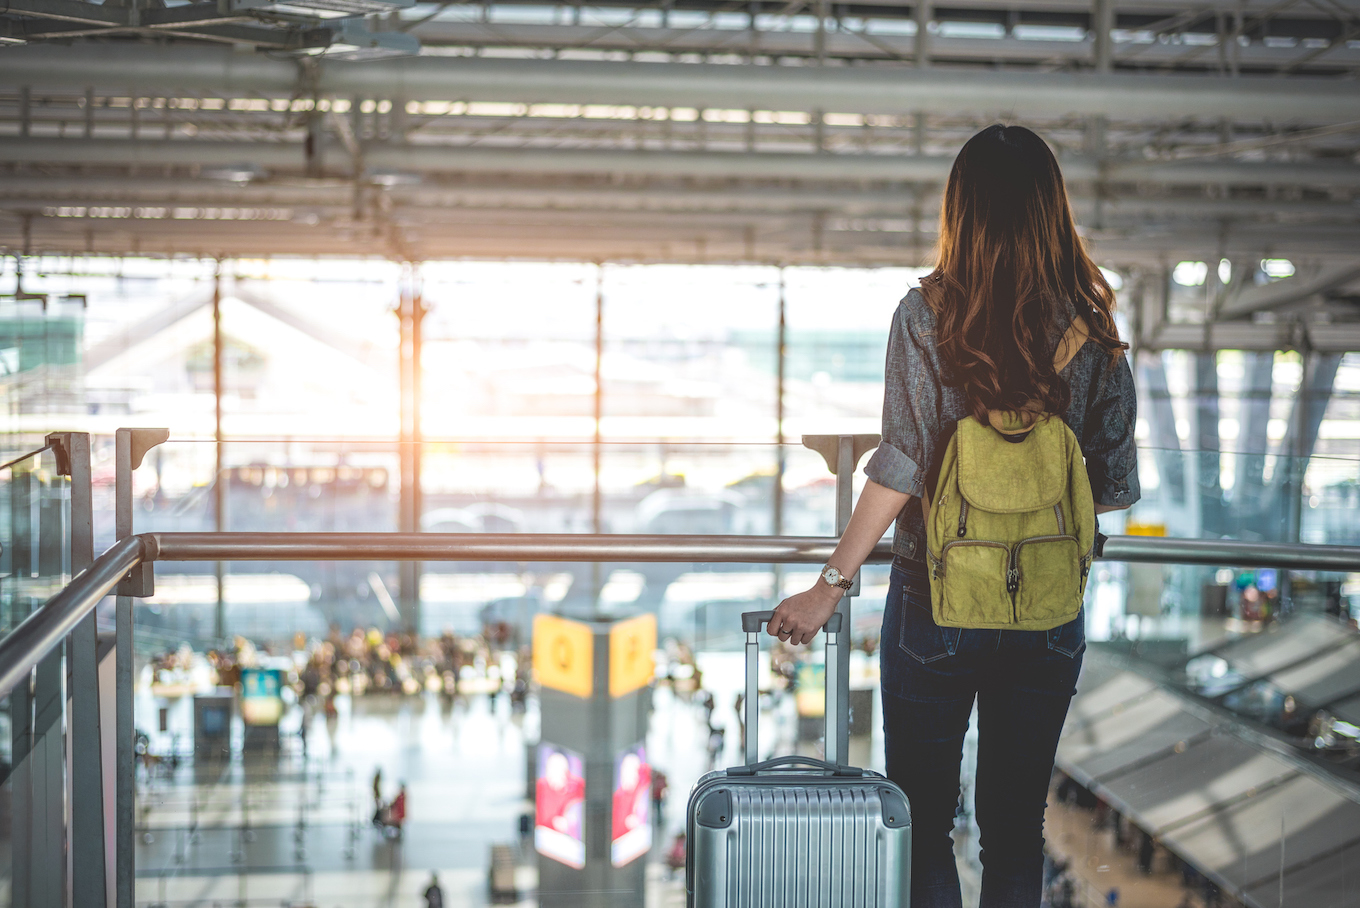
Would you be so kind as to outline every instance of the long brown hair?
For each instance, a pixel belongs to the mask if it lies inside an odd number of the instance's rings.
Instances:
[[[971,414],[986,423],[988,410],[1065,412],[1070,402],[1070,387],[1054,370],[1052,340],[1066,299],[1085,320],[1092,340],[1114,355],[1128,348],[1119,339],[1113,316],[1115,295],[1078,236],[1058,163],[1046,143],[1028,128],[997,125],[984,129],[968,141],[955,159],[943,199],[936,270],[922,281],[922,290],[936,315],[937,345],[948,384],[963,388]]]

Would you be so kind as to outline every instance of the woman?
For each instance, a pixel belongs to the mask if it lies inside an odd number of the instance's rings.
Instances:
[[[1045,143],[1028,129],[995,125],[970,138],[953,165],[942,207],[937,268],[899,304],[889,335],[882,443],[866,467],[868,482],[829,564],[813,587],[780,603],[768,633],[795,644],[808,643],[824,623],[857,570],[894,519],[893,564],[880,653],[887,775],[905,790],[913,812],[912,908],[954,908],[962,902],[950,835],[959,796],[961,750],[975,698],[980,716],[976,804],[982,851],[982,908],[1035,908],[1040,904],[1043,858],[1043,813],[1058,739],[1081,666],[1085,615],[1050,631],[939,628],[932,619],[921,497],[934,493],[942,453],[958,420],[971,416],[986,423],[988,409],[1022,410],[1033,401],[1064,419],[1082,446],[1097,513],[1126,508],[1139,499],[1134,442],[1135,403],[1132,376],[1113,319],[1114,295],[1077,236],[1058,163]],[[1052,360],[1058,341],[1078,313],[1088,325],[1090,338],[1059,374]]]

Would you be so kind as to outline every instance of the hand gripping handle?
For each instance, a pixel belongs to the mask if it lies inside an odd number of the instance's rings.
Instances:
[[[743,612],[742,626],[746,636],[745,656],[746,686],[743,708],[743,719],[746,731],[744,760],[748,767],[758,763],[758,683],[757,670],[759,651],[759,636],[765,625],[772,619],[774,611]],[[837,752],[836,736],[832,728],[833,718],[848,705],[839,703],[835,681],[844,645],[841,632],[842,615],[835,611],[822,628],[826,633],[825,678],[825,758],[828,763],[835,764],[845,757]]]

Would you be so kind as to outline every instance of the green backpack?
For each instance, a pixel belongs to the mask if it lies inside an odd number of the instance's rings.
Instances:
[[[944,455],[933,500],[924,500],[934,623],[943,627],[1048,630],[1073,620],[1081,608],[1096,537],[1094,502],[1080,446],[1075,435],[1059,416],[1032,412],[989,411],[989,425],[968,416],[960,421]],[[1089,333],[1078,316],[1059,343],[1054,365],[1059,373],[1083,346]]]

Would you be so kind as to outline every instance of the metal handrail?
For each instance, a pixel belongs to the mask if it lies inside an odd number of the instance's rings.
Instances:
[[[815,537],[376,533],[151,533],[122,539],[0,641],[0,695],[6,694],[104,598],[134,568],[145,561],[372,560],[546,562],[822,563],[832,554],[836,539]],[[1115,536],[1105,543],[1102,556],[1105,560],[1221,566],[1273,567],[1297,570],[1360,571],[1360,547],[1131,536]],[[893,558],[888,543],[879,543],[868,560],[881,564]]]
[[[704,535],[376,533],[144,533],[150,561],[280,561],[295,560],[559,562],[807,563],[822,564],[830,557],[838,540],[824,537]],[[1135,536],[1113,536],[1104,543],[1100,558],[1109,561],[1279,568],[1298,570],[1360,571],[1360,547]],[[880,541],[867,560],[870,564],[892,561],[890,544]]]
[[[92,564],[29,616],[0,641],[0,695],[8,694],[49,651],[63,640],[90,611],[107,595],[129,571],[144,559],[144,544],[140,538],[130,537],[119,542],[104,553]]]

